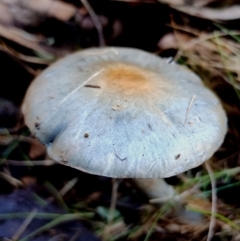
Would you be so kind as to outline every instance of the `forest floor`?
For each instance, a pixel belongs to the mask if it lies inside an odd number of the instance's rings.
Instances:
[[[148,241],[159,240],[240,240],[240,83],[240,6],[237,1],[231,0],[222,1],[216,0],[114,0],[110,1],[62,0],[1,0],[0,5],[0,55],[1,71],[0,106],[0,240],[38,241],[69,240],[73,241],[88,240],[120,241],[125,240],[133,241],[138,240]],[[165,180],[173,186],[185,211],[176,213],[176,201],[170,200],[160,205],[151,204],[146,196],[134,186],[130,179],[119,180],[87,174],[55,162],[48,157],[44,146],[36,140],[25,125],[21,109],[21,105],[27,89],[32,80],[54,61],[72,52],[94,46],[121,46],[139,48],[165,58],[171,57],[175,62],[186,66],[200,76],[205,84],[218,96],[228,116],[228,130],[224,142],[214,156],[201,166]]]

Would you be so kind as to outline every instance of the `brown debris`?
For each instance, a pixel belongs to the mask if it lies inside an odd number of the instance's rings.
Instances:
[[[61,21],[67,21],[76,14],[77,8],[71,4],[56,0],[33,0],[35,1],[27,0],[3,0],[0,4],[0,22],[9,25],[33,26],[38,25],[44,18],[51,17],[55,18]]]

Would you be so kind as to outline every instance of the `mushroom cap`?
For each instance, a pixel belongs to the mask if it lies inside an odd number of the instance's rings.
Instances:
[[[222,143],[227,129],[227,121],[225,113],[217,97],[210,90],[205,87],[197,75],[187,69],[176,64],[170,64],[154,55],[138,49],[115,47],[111,47],[89,49],[72,54],[55,63],[40,74],[32,83],[27,92],[22,108],[27,126],[42,143],[46,145],[49,156],[59,162],[89,173],[118,178],[128,177],[137,178],[156,178],[172,176],[198,166],[213,155]]]

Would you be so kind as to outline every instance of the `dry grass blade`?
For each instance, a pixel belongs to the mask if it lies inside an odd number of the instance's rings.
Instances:
[[[212,212],[210,220],[209,230],[207,238],[207,241],[210,241],[212,238],[214,234],[214,230],[216,222],[216,218],[214,214],[217,213],[217,198],[216,187],[216,183],[211,166],[207,163],[209,162],[205,162],[205,165],[209,175],[211,181],[212,193],[212,205],[211,212]]]
[[[172,4],[172,7],[179,11],[186,13],[193,16],[207,19],[214,20],[222,20],[222,21],[238,19],[240,18],[240,7],[239,5],[235,5],[220,9],[215,9],[206,7],[202,7],[182,6],[173,6]]]
[[[108,240],[114,237],[116,240],[117,238],[118,237],[124,235],[128,230],[129,229],[124,222],[125,221],[120,221],[110,224],[106,225],[104,228],[104,233],[109,235],[102,239],[104,240]]]
[[[26,32],[26,31],[13,27],[6,27],[0,24],[0,35],[5,38],[17,43],[27,48],[29,48],[36,51],[37,52],[48,54],[39,44],[39,43],[44,40],[41,38]]]
[[[68,182],[59,192],[60,195],[63,196],[75,186],[78,180],[78,178],[74,178]]]
[[[191,5],[190,4],[196,7],[201,7],[205,6],[210,3],[216,0],[201,0],[193,1],[177,0],[159,0],[159,2],[166,4],[167,4],[173,7],[175,6],[178,7],[176,6],[181,6],[181,5],[183,6],[187,4],[187,5]]]
[[[18,58],[20,60],[31,63],[44,64],[49,64],[53,61],[52,60],[44,59],[32,56],[27,56],[20,53],[11,48],[3,43],[2,42],[0,46],[0,50],[1,50],[12,56],[14,58]]]
[[[229,31],[225,29],[211,33],[192,31],[192,29],[188,27],[182,27],[177,25],[172,21],[171,25],[174,30],[174,34],[169,34],[161,39],[158,44],[159,47],[163,49],[172,48],[179,49],[174,59],[175,61],[182,60],[194,70],[199,73],[203,80],[207,81],[213,77],[219,77],[219,76],[234,87],[237,94],[240,98],[240,95],[236,89],[240,89],[240,85],[238,79],[240,55],[240,40],[237,39],[240,34],[240,31]],[[171,40],[169,45],[168,39]],[[203,74],[205,71],[205,77]]]
[[[185,124],[187,120],[188,115],[194,101],[195,101],[196,97],[196,95],[193,95],[193,96],[189,104],[186,114],[185,119],[183,124],[185,125]]]
[[[190,35],[188,35],[178,32],[175,31],[175,35],[178,39],[175,39],[175,44],[172,39],[172,43],[173,42],[171,47],[176,48],[177,48],[178,45],[180,48],[176,56],[175,55],[175,59],[177,59],[187,51],[191,51],[191,52],[195,51],[199,52],[201,51],[197,50],[199,47],[204,48],[207,50],[215,52],[217,51],[217,45],[215,42],[214,38],[227,36],[230,34],[223,33],[218,31],[210,34],[206,33],[202,33],[197,36],[197,38],[190,37]],[[238,56],[239,54],[239,45],[232,41],[224,39],[225,40],[218,43],[223,46],[232,58],[232,54]],[[215,63],[220,67],[223,67],[219,61]],[[240,34],[237,30],[231,33],[234,34]],[[187,42],[185,41],[188,36],[188,40]]]
[[[31,160],[18,160],[20,161],[14,160],[7,160],[8,165],[21,166],[50,166],[58,164],[56,161],[50,160],[36,160],[38,161],[34,160],[35,161]]]
[[[38,75],[37,74],[37,72],[33,69],[21,61],[22,60],[24,60],[26,62],[38,63],[42,62],[37,60],[39,59],[35,57],[26,56],[16,52],[17,51],[11,50],[3,43],[0,43],[0,50],[8,54],[13,58],[21,65],[31,74],[34,76]],[[27,61],[28,60],[30,61]]]
[[[174,6],[175,4],[176,6],[180,5],[184,5],[185,3],[185,1],[183,0],[159,0],[159,2],[173,6],[172,5]]]
[[[108,223],[111,223],[113,220],[115,210],[117,201],[117,193],[119,182],[117,179],[113,179],[112,190],[111,204],[110,206],[108,218]]]
[[[199,188],[199,184],[198,183],[191,188],[177,195],[176,195],[173,197],[160,198],[150,199],[149,202],[153,204],[165,203],[169,201],[175,201],[180,202],[187,198],[188,196],[192,196],[194,194],[198,192]]]
[[[112,191],[111,202],[108,215],[107,224],[104,228],[103,233],[103,240],[108,240],[108,235],[109,237],[110,232],[112,232],[112,227],[114,230],[112,223],[114,217],[114,213],[116,208],[117,198],[117,193],[119,182],[117,179],[112,179]]]
[[[14,141],[32,143],[35,139],[32,137],[21,135],[12,135],[8,133],[3,133],[5,134],[0,134],[0,144],[3,145],[8,145],[12,142]]]
[[[32,210],[22,224],[13,236],[12,239],[13,241],[14,239],[14,241],[19,239],[19,238],[26,229],[27,227],[31,222],[35,216],[37,212],[37,209],[36,208]]]
[[[84,217],[80,214],[65,214],[61,215],[55,219],[46,224],[42,226],[36,230],[29,234],[25,237],[19,240],[20,241],[26,241],[33,240],[33,236],[34,237],[42,233],[43,232],[47,231],[56,226],[65,222],[69,222],[70,221],[82,219]]]
[[[87,10],[93,22],[98,33],[99,39],[99,46],[105,46],[105,42],[103,32],[102,25],[98,17],[87,0],[81,0],[82,3]]]
[[[1,172],[0,173],[0,178],[4,179],[6,181],[16,188],[17,188],[25,185],[19,180],[5,173]]]

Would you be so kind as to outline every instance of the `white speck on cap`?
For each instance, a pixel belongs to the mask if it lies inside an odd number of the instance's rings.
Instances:
[[[128,48],[104,48],[84,50],[68,56],[57,62],[48,68],[34,80],[26,94],[23,106],[26,124],[38,139],[47,146],[48,153],[54,160],[89,173],[120,178],[126,177],[139,178],[156,178],[172,176],[197,166],[212,156],[222,143],[227,130],[227,120],[218,98],[208,89],[204,86],[198,76],[182,66],[169,64],[160,58],[144,51]]]

